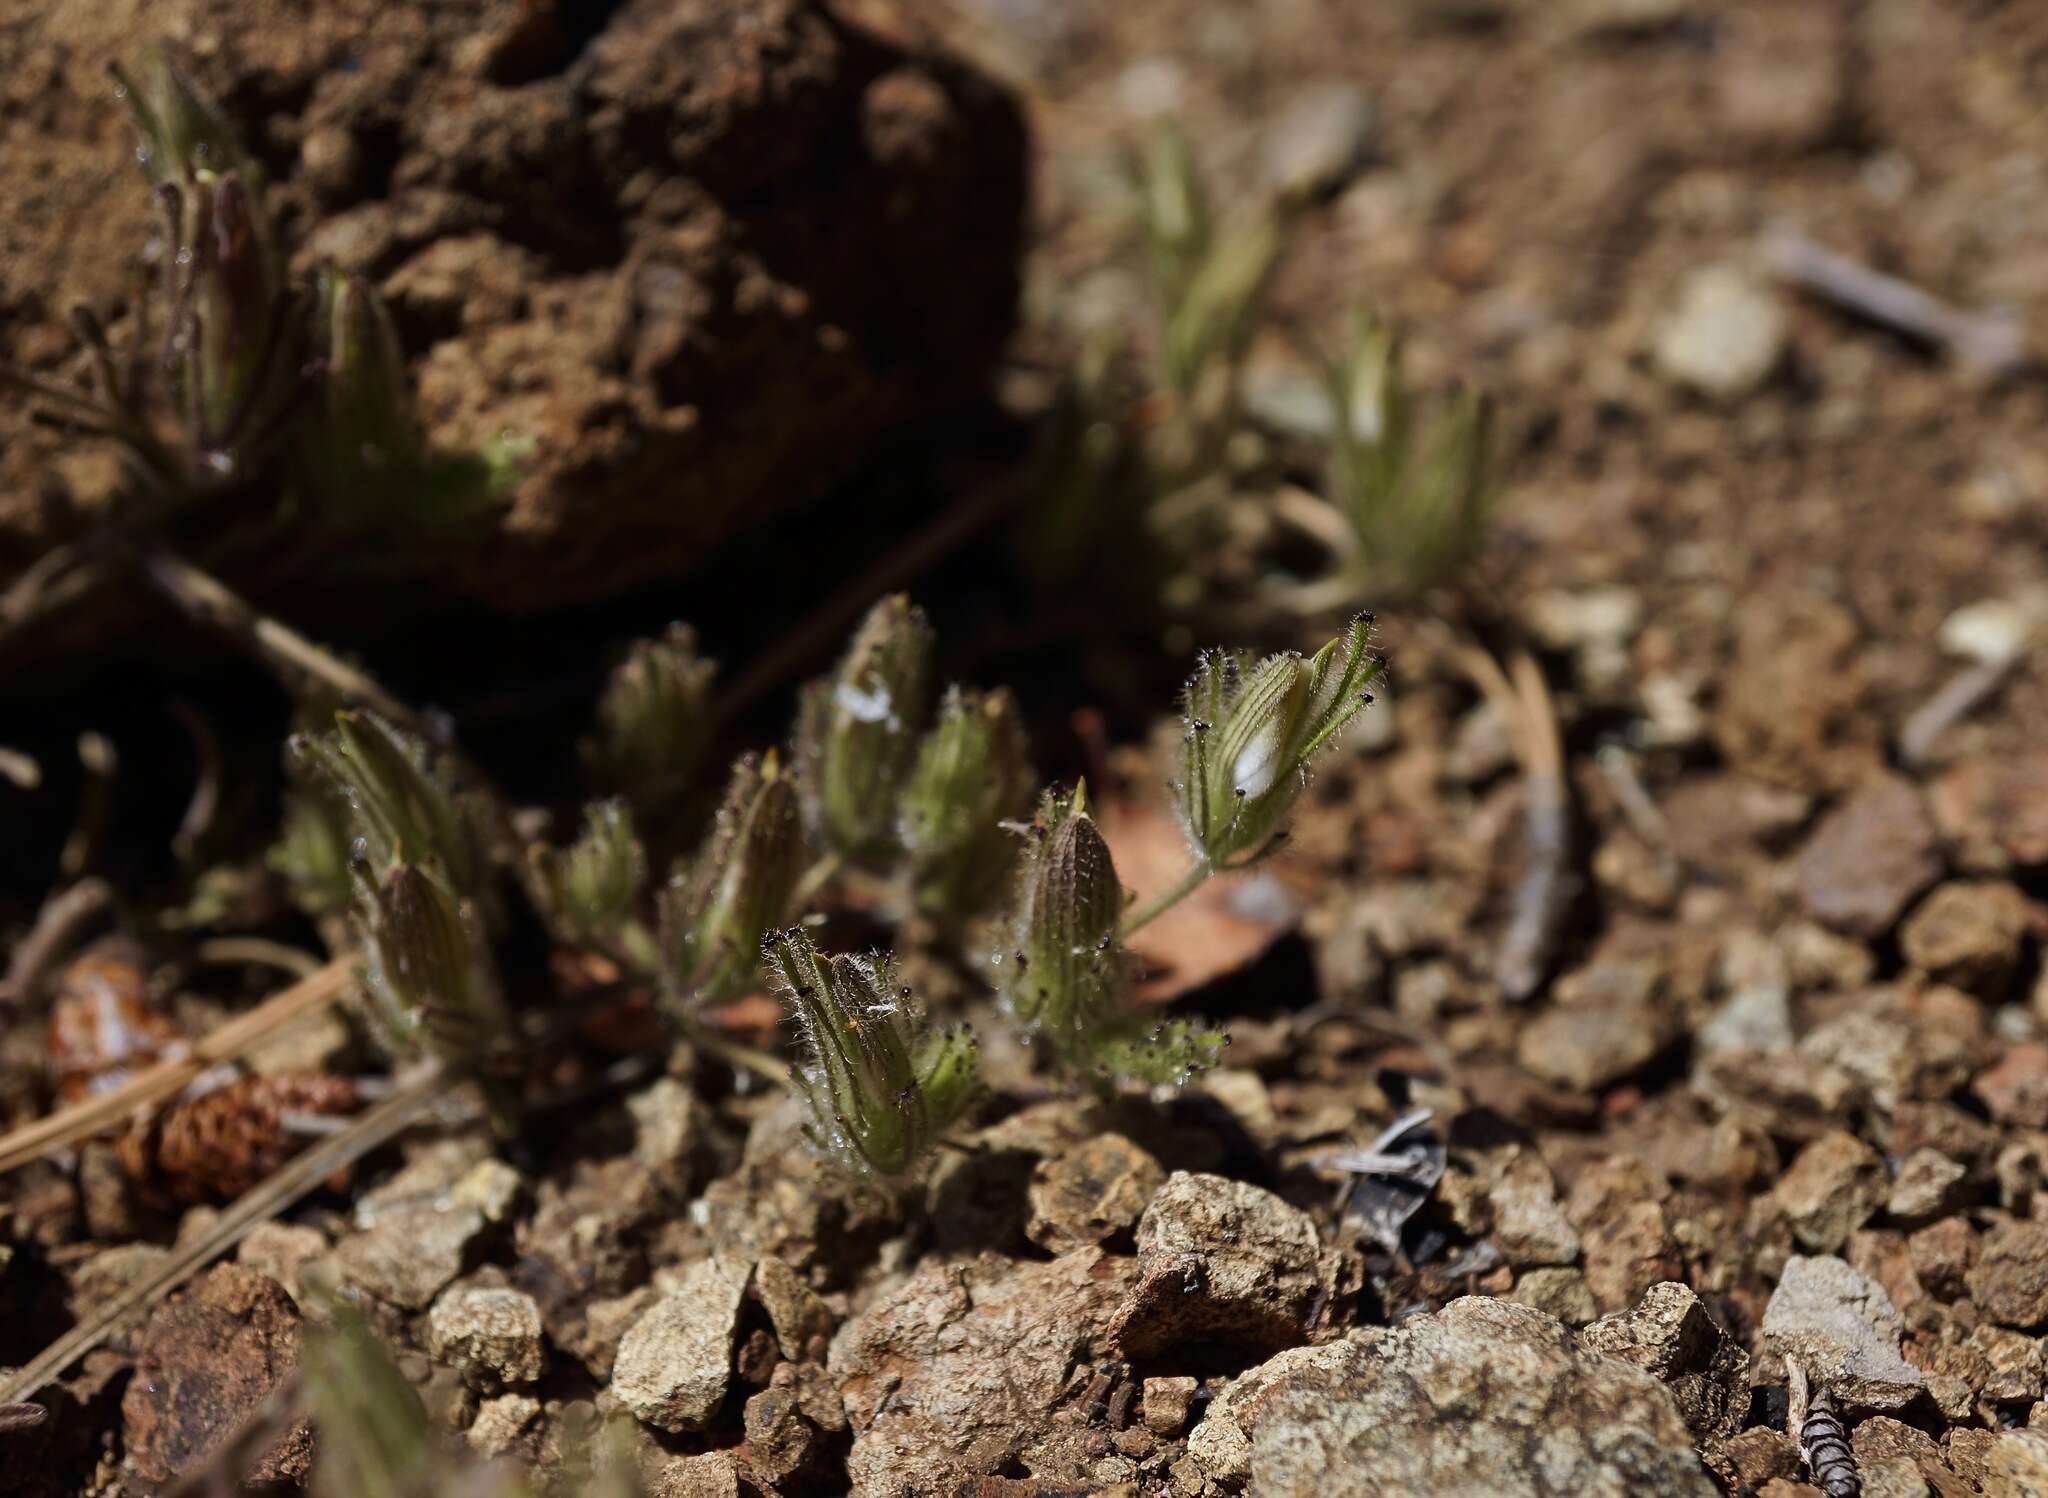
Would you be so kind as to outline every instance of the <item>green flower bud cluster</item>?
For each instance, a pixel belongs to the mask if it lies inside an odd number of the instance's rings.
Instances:
[[[812,1112],[815,1137],[848,1165],[898,1177],[919,1163],[948,1128],[963,1117],[980,1094],[976,1044],[966,1028],[932,1029],[885,955],[821,954],[804,929],[794,928],[771,935],[762,950],[774,989],[786,1002],[803,1038],[809,1060],[796,1077]]]
[[[616,945],[634,914],[648,874],[647,855],[635,831],[632,814],[625,801],[614,799],[586,806],[584,830],[578,840],[565,850],[537,846],[529,852],[561,929],[578,940],[605,946]]]
[[[1014,697],[1005,689],[986,692],[949,688],[934,725],[919,747],[898,807],[898,838],[907,855],[920,908],[939,915],[979,908],[1003,888],[1010,849],[1001,822],[1029,799],[1035,779],[1025,734]]]
[[[796,759],[803,787],[805,819],[823,846],[852,859],[889,849],[895,838],[897,803],[915,761],[918,733],[930,708],[934,638],[925,614],[898,594],[876,605],[861,624],[834,674],[804,689],[796,738]]]
[[[1009,693],[949,689],[929,727],[934,638],[924,613],[900,595],[883,600],[865,617],[835,673],[805,689],[800,711],[795,751],[807,828],[823,848],[843,859],[901,862],[923,911],[952,918],[979,910],[999,895],[1007,876],[1011,852],[997,830],[1002,819],[1026,806],[1035,777],[1016,701]]]
[[[290,747],[299,772],[339,802],[347,827],[354,919],[365,956],[365,976],[374,1016],[389,1043],[398,1050],[426,1050],[468,1071],[484,1071],[507,1037],[507,1020],[490,951],[484,910],[486,865],[467,810],[424,744],[368,711],[339,712],[331,734],[295,736]]]

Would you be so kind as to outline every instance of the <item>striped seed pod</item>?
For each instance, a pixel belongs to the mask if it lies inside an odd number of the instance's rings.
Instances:
[[[1830,1498],[1859,1498],[1862,1486],[1846,1430],[1833,1399],[1823,1390],[1815,1391],[1799,1433],[1801,1449],[1815,1483]]]

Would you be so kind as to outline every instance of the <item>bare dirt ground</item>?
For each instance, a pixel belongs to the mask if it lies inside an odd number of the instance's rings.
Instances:
[[[2048,673],[2048,392],[2031,363],[1990,371],[1970,347],[1908,338],[1785,282],[1769,252],[1797,234],[1971,312],[2004,305],[2020,329],[2048,327],[2048,14],[2024,4],[1409,0],[1376,4],[956,0],[936,29],[1020,94],[1033,139],[1035,204],[1018,365],[1039,374],[1138,301],[1113,188],[1122,152],[1170,112],[1230,202],[1251,197],[1317,97],[1355,102],[1342,184],[1308,216],[1274,286],[1278,322],[1313,343],[1365,304],[1401,327],[1419,381],[1479,383],[1500,399],[1511,480],[1491,541],[1451,600],[1381,614],[1394,690],[1309,794],[1285,864],[1155,933],[1156,995],[1228,1023],[1228,1061],[1172,1100],[1051,1098],[957,971],[933,959],[918,981],[986,1022],[997,1100],[917,1187],[896,1194],[836,1175],[802,1147],[793,1106],[684,1047],[661,1077],[502,1146],[479,1127],[415,1139],[299,1208],[66,1377],[46,1427],[0,1444],[0,1492],[140,1492],[184,1469],[296,1361],[304,1287],[339,1283],[360,1297],[436,1415],[481,1452],[551,1465],[606,1414],[630,1412],[652,1493],[1070,1494],[1633,1493],[1817,1493],[1786,1420],[1803,1382],[1835,1397],[1868,1494],[2048,1493]],[[19,1363],[208,1219],[95,1144],[0,1186],[0,1363]],[[1530,860],[1514,739],[1457,654],[1471,639],[1540,664],[1560,727],[1573,812],[1569,899],[1532,993],[1512,995],[1499,961]],[[1410,1200],[1331,1160],[1422,1106],[1443,1146],[1441,1178]],[[1106,826],[1131,884],[1160,836],[1161,753],[1115,750]],[[41,1028],[15,1024],[5,1038],[10,1118],[32,1117],[53,1092]],[[1304,361],[1277,333],[1252,349],[1250,387],[1282,390]],[[605,1061],[596,1035],[555,1081],[586,1082]]]

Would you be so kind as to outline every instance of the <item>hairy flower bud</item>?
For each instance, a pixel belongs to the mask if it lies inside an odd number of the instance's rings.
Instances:
[[[1003,886],[1013,851],[1000,822],[1024,808],[1035,778],[1014,697],[1004,689],[986,693],[949,689],[934,727],[921,744],[902,797],[897,836],[907,852],[920,903],[929,912],[951,915],[972,911]]]
[[[1103,1016],[1125,1005],[1136,965],[1116,939],[1125,898],[1109,849],[1088,812],[1085,784],[1068,793],[1048,792],[1030,829],[1020,903],[1014,920],[1012,964],[1003,984],[1006,999],[1017,1020],[1048,1037],[1063,1058],[1074,1053]]]
[[[874,852],[894,838],[896,802],[912,766],[931,691],[933,636],[924,614],[900,594],[882,600],[866,616],[835,673],[805,690],[797,735],[797,761],[804,790],[806,817],[821,840],[834,850],[850,857]]]
[[[552,903],[554,917],[578,940],[609,943],[631,916],[647,877],[647,856],[634,828],[632,814],[623,801],[612,800],[588,805],[582,835],[567,850],[535,846],[531,855]]]
[[[472,903],[455,895],[439,878],[412,864],[398,863],[380,876],[358,860],[357,921],[365,954],[366,983],[379,1021],[395,1049],[422,1047],[467,1070],[481,1070],[506,1033],[507,1022],[482,924]]]
[[[326,784],[347,806],[354,854],[378,876],[401,861],[437,870],[452,890],[467,895],[480,892],[485,865],[469,822],[445,777],[437,770],[425,744],[366,709],[337,712],[334,732],[324,735],[297,735],[291,742],[292,756],[303,772]]]
[[[687,871],[677,874],[657,897],[664,986],[670,1004],[682,1013],[720,1003],[743,992],[758,970],[761,940],[784,918],[804,864],[805,848],[793,780],[772,752],[764,757],[745,756],[735,763],[729,786],[708,838]]]
[[[312,309],[312,349],[323,365],[319,395],[302,427],[307,448],[304,465],[311,484],[340,504],[388,506],[419,486],[424,446],[396,330],[381,296],[366,278],[329,266],[319,272]]]
[[[775,934],[764,944],[763,955],[775,989],[788,1004],[804,1036],[810,1059],[798,1076],[822,1143],[850,1164],[897,1176],[917,1164],[941,1135],[966,1112],[980,1091],[976,1045],[966,1029],[929,1030],[907,987],[899,986],[889,959],[880,955],[823,955],[800,927]]]
[[[162,46],[144,47],[130,64],[111,64],[117,95],[126,107],[138,133],[137,160],[153,185],[180,184],[199,172],[239,172],[254,185],[260,186],[260,175],[217,106],[200,92]]]
[[[1214,869],[1243,867],[1269,849],[1278,825],[1306,783],[1309,761],[1373,698],[1365,689],[1384,672],[1384,662],[1369,654],[1370,615],[1360,615],[1341,638],[1329,642],[1311,659],[1287,652],[1254,664],[1246,657],[1222,650],[1204,655],[1186,689],[1183,779],[1176,786],[1185,827],[1196,857]]]
[[[585,745],[585,756],[607,788],[630,798],[641,813],[654,818],[671,810],[693,785],[711,734],[710,695],[718,664],[699,655],[694,629],[676,622],[658,639],[637,641],[611,675],[598,704],[599,734]]]
[[[1131,991],[1140,964],[1118,939],[1125,897],[1109,849],[1088,811],[1085,785],[1069,793],[1048,792],[1025,835],[1029,841],[1002,991],[1012,1015],[1047,1044],[1056,1065],[1067,1074],[1158,1083],[1184,1082],[1193,1071],[1214,1063],[1225,1038],[1183,1020],[1160,1022],[1133,1006]]]
[[[295,392],[298,373],[287,345],[296,343],[298,320],[289,316],[284,282],[260,205],[239,172],[202,172],[160,189],[173,238],[167,271],[171,284],[170,358],[188,441],[212,477],[232,477],[244,463],[246,447],[264,438]]]

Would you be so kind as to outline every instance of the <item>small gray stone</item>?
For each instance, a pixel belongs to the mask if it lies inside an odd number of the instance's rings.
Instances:
[[[1489,1190],[1494,1222],[1492,1237],[1508,1264],[1517,1269],[1575,1264],[1580,1254],[1580,1240],[1558,1201],[1549,1168],[1533,1150],[1518,1150],[1504,1163]]]
[[[1666,379],[1720,401],[1736,401],[1752,393],[1775,371],[1783,356],[1786,339],[1786,318],[1778,297],[1770,286],[1741,265],[1722,263],[1696,268],[1679,287],[1673,308],[1657,330],[1653,347],[1654,363]]]
[[[1980,1315],[2007,1327],[2032,1328],[2048,1323],[2048,1222],[2012,1221],[1998,1225],[1978,1240],[1976,1261],[1965,1278]]]
[[[1594,1320],[1598,1311],[1583,1271],[1575,1267],[1539,1267],[1517,1274],[1514,1286],[1505,1298],[1553,1316],[1569,1326],[1580,1327]]]
[[[1949,882],[1935,887],[1906,918],[1899,929],[1900,948],[1907,961],[1930,976],[1987,998],[2000,998],[2015,973],[2029,921],[2028,902],[2015,886],[2000,882]]]
[[[1155,1434],[1165,1437],[1177,1436],[1185,1427],[1198,1384],[1196,1378],[1184,1376],[1160,1376],[1144,1379],[1140,1397],[1140,1414],[1145,1427]]]
[[[271,1220],[257,1224],[244,1238],[236,1254],[239,1262],[277,1281],[296,1302],[302,1300],[299,1271],[327,1251],[328,1241],[318,1229]]]
[[[1968,1173],[1967,1167],[1930,1148],[1916,1149],[1901,1162],[1886,1203],[1887,1214],[1902,1224],[1917,1227],[1946,1215],[1959,1205]]]
[[[533,1297],[517,1289],[488,1287],[455,1287],[444,1292],[434,1303],[428,1315],[428,1346],[433,1355],[454,1366],[469,1386],[484,1392],[537,1381],[546,1367],[541,1313]]]
[[[1783,1357],[1799,1359],[1812,1376],[1851,1408],[1881,1411],[1902,1409],[1925,1387],[1925,1376],[1899,1354],[1904,1323],[1883,1288],[1838,1257],[1794,1257],[1788,1258],[1781,1279],[1766,1307],[1762,1329],[1766,1346]]]
[[[1552,1084],[1582,1092],[1601,1090],[1642,1068],[1662,1051],[1673,1035],[1670,1015],[1657,1006],[1640,1003],[1597,1007],[1555,1006],[1523,1028],[1517,1042],[1517,1057],[1523,1067]]]
[[[484,1215],[474,1207],[445,1207],[431,1200],[392,1207],[379,1213],[370,1228],[341,1239],[331,1257],[343,1280],[407,1311],[424,1309],[436,1295],[462,1272],[469,1246],[485,1229]]]
[[[1101,1133],[1044,1159],[1035,1168],[1028,1188],[1029,1214],[1025,1232],[1032,1241],[1056,1255],[1081,1246],[1104,1242],[1130,1233],[1167,1177],[1164,1169],[1151,1154],[1121,1134]]]
[[[1339,82],[1311,88],[1297,95],[1267,134],[1261,150],[1262,173],[1270,187],[1287,194],[1327,192],[1350,176],[1366,156],[1373,125],[1373,109],[1368,95],[1354,84]]]
[[[613,1367],[612,1391],[640,1421],[672,1433],[701,1430],[717,1412],[730,1386],[733,1346],[741,1301],[749,1281],[750,1265],[729,1259],[711,1258],[691,1266],[678,1288],[656,1303],[622,1338]]]

